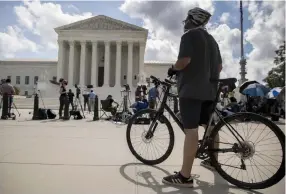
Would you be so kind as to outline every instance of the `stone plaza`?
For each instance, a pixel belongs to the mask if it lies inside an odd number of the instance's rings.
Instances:
[[[102,120],[96,121],[92,121],[92,114],[86,114],[87,118],[79,121],[72,119],[68,121],[57,120],[51,120],[33,121],[29,109],[20,109],[21,116],[14,120],[0,120],[0,194],[77,194],[81,193],[88,194],[145,194],[147,193],[168,194],[251,194],[270,193],[281,194],[285,193],[285,178],[277,184],[264,190],[251,191],[238,188],[234,186],[230,185],[215,172],[210,171],[200,166],[200,160],[196,159],[194,164],[193,175],[195,179],[195,186],[191,189],[182,189],[170,187],[162,184],[161,180],[163,176],[170,174],[179,169],[182,161],[183,140],[184,136],[174,123],[173,126],[175,133],[175,146],[173,151],[169,158],[161,164],[153,167],[144,165],[137,161],[128,148],[126,141],[126,125],[118,124]],[[285,121],[281,120],[278,125],[283,129],[285,128]]]

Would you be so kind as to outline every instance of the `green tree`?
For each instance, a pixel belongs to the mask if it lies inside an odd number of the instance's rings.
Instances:
[[[262,81],[265,81],[270,88],[278,87],[282,87],[285,86],[285,40],[282,45],[280,45],[278,49],[275,51],[276,55],[274,59],[274,63],[276,66],[269,71],[267,77]]]
[[[15,95],[19,95],[20,93],[20,89],[18,87],[14,86],[13,86],[15,91]]]

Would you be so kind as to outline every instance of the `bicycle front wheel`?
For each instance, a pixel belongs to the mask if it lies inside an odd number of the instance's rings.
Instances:
[[[285,175],[285,136],[279,127],[268,119],[259,115],[252,113],[240,113],[224,118],[224,122],[220,121],[214,128],[210,136],[210,142],[209,146],[211,162],[219,174],[230,183],[242,188],[251,189],[263,189],[271,186],[279,182]]]
[[[127,127],[126,136],[128,146],[133,155],[140,161],[145,164],[150,165],[155,165],[161,163],[167,159],[171,153],[173,149],[174,145],[174,134],[173,129],[170,123],[164,115],[161,115],[157,120],[153,119],[157,112],[152,109],[146,109],[138,112],[130,119]],[[154,126],[151,128],[152,122]]]

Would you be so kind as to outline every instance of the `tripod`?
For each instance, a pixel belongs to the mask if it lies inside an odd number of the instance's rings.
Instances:
[[[75,99],[74,106],[74,111],[78,110],[78,104],[80,106],[81,110],[82,113],[84,118],[85,118],[85,117],[82,105],[80,99],[79,95],[77,95]]]
[[[121,96],[123,96],[123,99],[119,107],[119,110],[122,109],[122,111],[117,113],[116,116],[116,120],[118,120],[124,123],[127,123],[132,114],[129,110],[128,106],[129,107],[131,106],[131,102],[129,98],[129,96],[131,92],[131,91],[126,89],[122,91],[121,92]],[[128,104],[129,102],[129,106]]]

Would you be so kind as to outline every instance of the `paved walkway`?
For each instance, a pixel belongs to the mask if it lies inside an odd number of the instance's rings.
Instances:
[[[191,189],[179,189],[163,185],[161,182],[162,177],[179,169],[181,162],[181,158],[183,143],[183,134],[175,128],[175,147],[170,157],[163,163],[157,166],[152,167],[143,165],[138,162],[130,152],[127,146],[125,134],[126,129],[126,125],[120,125],[105,121],[99,121],[95,122],[91,121],[91,115],[86,119],[78,121],[73,120],[67,121],[54,120],[36,121],[30,121],[31,115],[29,115],[27,110],[21,110],[22,116],[16,120],[0,121],[0,194],[136,194],[148,194],[152,193],[163,194],[228,194],[240,193],[242,194],[259,193],[267,193],[280,194],[285,193],[285,178],[278,184],[265,190],[253,191],[248,191],[240,189],[230,185],[217,174],[203,168],[199,166],[200,160],[196,160],[193,172],[196,179],[195,188]],[[284,128],[284,120],[280,126]]]

